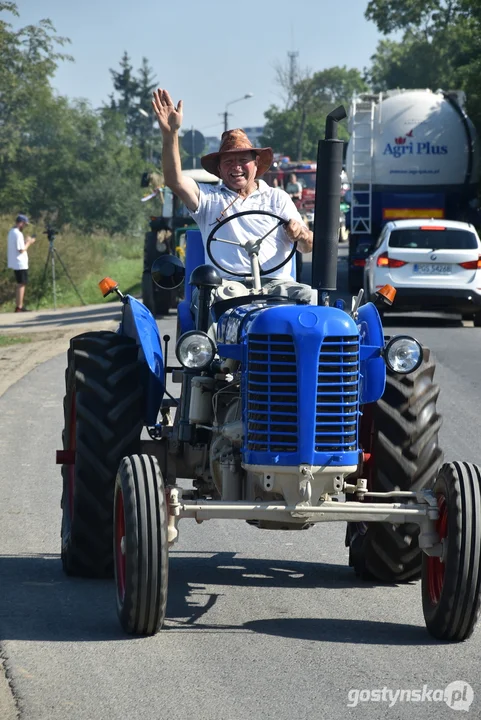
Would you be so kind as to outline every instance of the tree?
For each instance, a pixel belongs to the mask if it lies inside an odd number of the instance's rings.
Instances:
[[[393,88],[441,88],[453,87],[454,70],[453,63],[453,53],[446,52],[446,43],[433,44],[423,38],[416,37],[409,30],[401,43],[390,40],[383,40],[379,43],[375,55],[371,57],[372,64],[367,73],[367,77],[373,90],[377,92]],[[455,38],[449,38],[449,46]]]
[[[36,183],[25,169],[29,162],[33,151],[31,140],[31,117],[35,107],[49,101],[53,97],[50,81],[60,61],[71,59],[68,55],[58,52],[57,47],[69,43],[67,39],[55,35],[55,28],[49,20],[42,20],[38,26],[30,25],[15,31],[0,15],[0,211],[10,211],[12,206],[27,208],[34,187]],[[18,17],[17,5],[12,2],[0,2],[0,13],[10,13]]]
[[[143,122],[138,122],[137,129],[138,138],[143,156],[153,160],[154,144],[154,118],[152,110],[152,92],[158,86],[152,69],[149,65],[147,58],[142,59],[142,65],[138,72],[138,93],[137,97],[138,103],[138,110],[143,110],[147,115],[140,118]]]
[[[290,95],[290,104],[284,111],[272,105],[265,114],[267,120],[262,141],[270,144],[277,152],[281,152],[299,160],[308,157],[315,157],[317,153],[317,145],[324,132],[326,114],[339,104],[348,104],[354,92],[362,92],[369,89],[358,70],[344,67],[332,67],[315,73],[305,72],[299,74],[293,86],[288,88]],[[340,137],[347,138],[347,133],[343,125],[340,125]],[[281,86],[286,77],[278,73],[278,81]],[[284,84],[283,89],[288,89]]]
[[[412,32],[418,32],[424,35],[426,39],[431,39],[436,33],[446,31],[456,20],[459,16],[465,13],[462,2],[458,0],[369,0],[365,14],[366,18],[373,21],[381,32],[386,35],[398,30]]]
[[[121,96],[117,99],[114,93],[110,97],[110,106],[104,109],[104,113],[110,111],[119,113],[124,119],[126,130],[131,143],[139,146],[144,157],[153,160],[154,129],[151,103],[153,90],[156,86],[155,77],[146,57],[142,58],[142,64],[136,77],[128,55],[125,51],[120,62],[120,72],[110,70],[114,84],[114,89]]]
[[[138,104],[139,84],[138,80],[134,77],[133,69],[127,52],[124,53],[120,61],[120,71],[110,70],[113,80],[114,88],[120,96],[118,100],[112,94],[111,99],[111,109],[119,112],[124,117],[128,134],[133,137],[136,135],[136,129],[138,125]]]
[[[139,201],[139,180],[144,164],[139,148],[127,135],[125,117],[120,112],[95,113],[86,102],[74,102],[54,94],[50,82],[58,63],[68,57],[56,50],[67,40],[55,36],[55,29],[49,20],[14,31],[0,14],[0,212],[12,214],[22,210],[38,220],[43,217],[54,220],[58,228],[67,223],[88,231],[99,229],[114,232],[138,231],[145,209]],[[0,1],[0,13],[18,14],[15,3]]]
[[[372,60],[372,65],[367,74],[375,90],[383,90],[398,87],[411,88],[428,87],[434,90],[438,88],[465,90],[467,97],[467,111],[481,133],[481,93],[479,80],[481,69],[481,5],[478,0],[369,0],[365,14],[367,19],[374,21],[381,32],[386,35],[401,30],[404,34],[401,42],[382,40]]]

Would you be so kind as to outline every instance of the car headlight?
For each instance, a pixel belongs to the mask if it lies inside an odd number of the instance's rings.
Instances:
[[[389,341],[384,350],[384,358],[387,366],[394,372],[400,374],[408,374],[414,372],[421,364],[423,357],[423,353],[422,348],[419,342],[410,336],[396,336]]]
[[[178,360],[183,367],[191,369],[202,369],[208,366],[214,358],[215,354],[215,345],[209,336],[205,333],[200,331],[194,330],[183,334],[178,340],[176,348],[176,355]]]

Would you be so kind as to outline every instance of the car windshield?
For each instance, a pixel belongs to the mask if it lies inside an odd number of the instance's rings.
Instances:
[[[393,248],[418,249],[458,249],[465,250],[478,248],[478,243],[475,234],[471,231],[453,228],[432,229],[412,228],[407,229],[398,229],[391,232],[388,243],[389,247]]]

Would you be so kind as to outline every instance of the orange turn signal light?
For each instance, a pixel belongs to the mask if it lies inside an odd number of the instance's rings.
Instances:
[[[392,305],[394,301],[396,294],[396,289],[392,286],[387,284],[377,290],[376,294],[382,298],[387,304]]]
[[[105,297],[114,291],[118,287],[118,283],[109,277],[105,277],[107,278],[102,279],[98,284],[104,298]]]

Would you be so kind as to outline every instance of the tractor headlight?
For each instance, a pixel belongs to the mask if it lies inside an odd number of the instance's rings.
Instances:
[[[183,367],[191,369],[202,369],[208,366],[214,358],[215,352],[215,347],[213,341],[206,333],[195,330],[186,333],[181,336],[177,342],[176,353],[177,358]]]
[[[389,341],[384,350],[384,357],[386,364],[393,372],[401,374],[408,374],[413,372],[420,366],[423,356],[422,348],[419,342],[410,336],[396,336]]]

